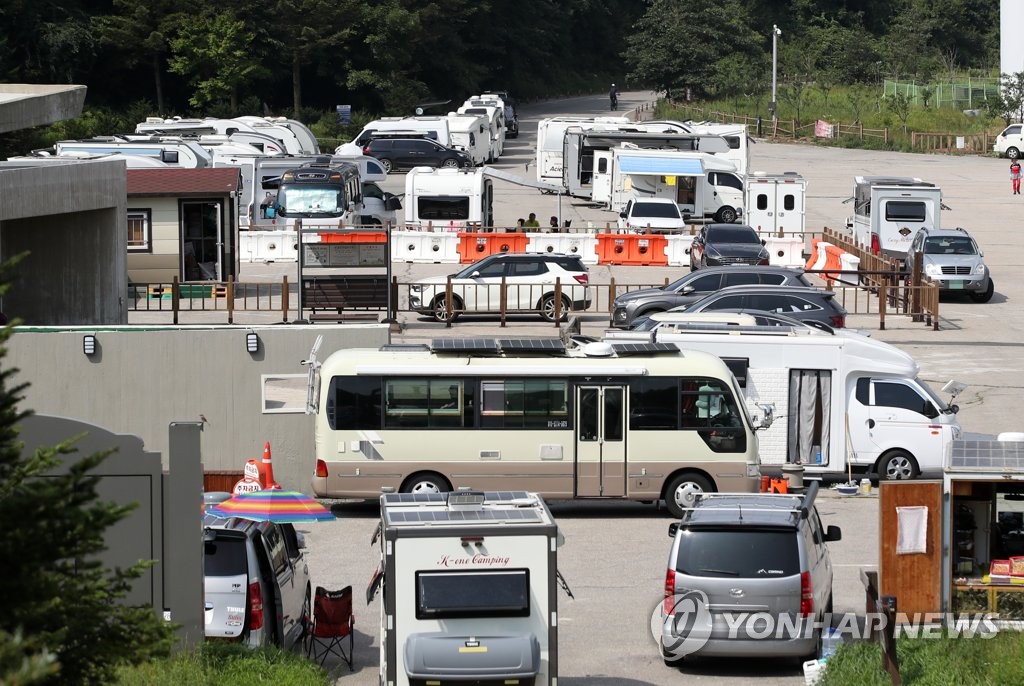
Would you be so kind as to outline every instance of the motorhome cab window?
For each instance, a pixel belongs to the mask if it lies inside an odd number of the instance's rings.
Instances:
[[[630,384],[630,430],[695,430],[714,452],[743,452],[746,448],[745,432],[743,428],[743,418],[737,405],[733,391],[722,381],[717,379],[679,379],[652,377],[632,380]]]
[[[416,573],[416,619],[437,619],[479,617],[528,617],[530,613],[529,569],[509,570],[479,570],[460,572],[448,572],[422,571]]]
[[[711,172],[707,175],[712,185],[719,186],[730,187],[739,190],[743,190],[743,183],[738,177],[731,173],[715,172]]]
[[[436,196],[434,197],[418,197],[417,202],[417,213],[421,220],[468,220],[470,215],[470,202],[468,196]]]
[[[938,406],[929,399],[925,399],[913,388],[903,383],[896,381],[876,381],[872,384],[870,379],[863,378],[858,380],[857,387],[857,400],[865,405],[901,408],[931,418],[937,417],[940,413],[937,408],[945,405],[940,400]],[[874,386],[874,401],[869,403],[868,389],[870,384]]]
[[[916,201],[892,201],[885,203],[885,220],[890,221],[924,222],[926,218],[926,214],[925,203]]]

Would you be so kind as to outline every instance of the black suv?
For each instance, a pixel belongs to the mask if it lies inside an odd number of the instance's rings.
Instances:
[[[417,139],[396,139],[379,138],[370,141],[363,149],[363,154],[377,158],[388,173],[398,170],[405,170],[420,166],[451,168],[472,168],[474,164],[472,158],[464,152],[443,146],[435,141],[423,138]]]
[[[785,314],[801,321],[816,321],[833,328],[844,328],[847,312],[845,308],[835,300],[835,293],[811,287],[759,285],[740,285],[724,288],[701,299],[690,305],[681,306],[670,311],[695,312],[729,310],[744,312],[755,310]]]

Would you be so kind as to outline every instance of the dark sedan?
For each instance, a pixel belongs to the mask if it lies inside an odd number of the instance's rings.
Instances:
[[[616,296],[613,308],[612,325],[619,328],[629,328],[636,319],[657,312],[663,312],[682,305],[690,304],[707,295],[725,287],[748,284],[756,285],[811,286],[801,270],[772,266],[728,266],[724,267],[710,267],[687,275],[663,287],[635,290]]]
[[[768,265],[770,255],[763,242],[752,227],[745,225],[716,223],[704,226],[694,238],[689,251],[691,271],[708,266],[721,265]]]

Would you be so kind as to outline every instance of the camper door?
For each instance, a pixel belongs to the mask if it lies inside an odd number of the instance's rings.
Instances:
[[[611,201],[612,169],[612,155],[611,151],[595,151],[594,156],[591,197],[594,202],[609,205]]]
[[[589,193],[583,193],[583,179],[584,171],[582,167],[581,147],[582,133],[578,131],[567,131],[563,141],[563,167],[562,171],[563,179],[563,185],[571,197],[589,197]]]

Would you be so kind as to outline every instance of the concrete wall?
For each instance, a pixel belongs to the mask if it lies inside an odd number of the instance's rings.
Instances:
[[[318,333],[325,336],[318,356],[321,361],[337,348],[378,347],[389,341],[387,324],[311,326],[118,327],[94,329],[49,327],[19,327],[9,341],[6,364],[19,369],[13,383],[28,382],[21,408],[52,415],[69,416],[119,432],[140,435],[148,450],[168,455],[168,424],[172,421],[206,418],[202,435],[204,469],[240,471],[247,459],[261,459],[265,440],[271,442],[275,476],[283,486],[308,492],[313,465],[313,418],[304,414],[263,413],[261,377],[266,374],[304,374],[308,368],[299,363],[308,357]],[[90,357],[83,353],[83,334],[95,334],[98,352]],[[250,330],[260,337],[259,351],[252,354],[246,352],[245,337]]]
[[[81,116],[86,94],[86,86],[81,85],[14,84],[0,84],[0,134],[72,119]]]
[[[121,324],[127,322],[126,197],[125,163],[116,159],[19,168],[15,163],[0,164],[0,183],[4,196],[0,208],[0,259],[5,260],[25,252],[29,253],[10,275],[12,282],[10,290],[3,298],[3,311],[10,317],[20,317],[25,324]]]

